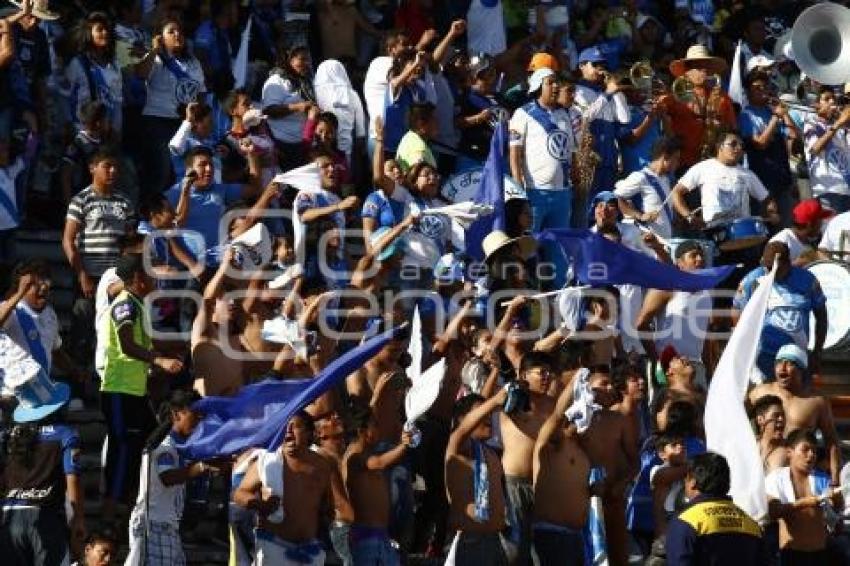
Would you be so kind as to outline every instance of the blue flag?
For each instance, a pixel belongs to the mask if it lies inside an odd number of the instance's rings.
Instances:
[[[582,284],[594,286],[632,284],[647,288],[666,290],[696,291],[714,288],[724,280],[736,267],[730,265],[688,272],[679,269],[675,266],[660,262],[648,256],[630,249],[619,243],[611,241],[587,229],[550,229],[535,235],[539,240],[548,240],[560,243],[568,257],[572,260],[574,273]]]
[[[283,442],[286,424],[292,415],[332,388],[376,355],[397,333],[403,327],[396,327],[370,339],[336,359],[314,378],[286,380],[267,380],[243,387],[236,397],[207,397],[194,404],[193,409],[203,413],[204,417],[190,436],[182,443],[176,444],[176,449],[189,460],[200,460],[235,454],[251,447],[274,450]]]
[[[465,240],[467,255],[478,261],[485,259],[481,244],[484,238],[494,230],[505,230],[504,178],[506,167],[505,152],[507,133],[507,125],[503,120],[497,126],[492,137],[490,151],[482,172],[481,182],[474,199],[477,204],[488,204],[494,207],[493,214],[484,216],[473,222],[467,231]]]

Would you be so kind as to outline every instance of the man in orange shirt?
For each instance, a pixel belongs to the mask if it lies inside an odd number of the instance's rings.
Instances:
[[[669,65],[673,77],[685,76],[693,85],[693,94],[684,100],[679,100],[671,95],[665,96],[661,101],[670,116],[673,133],[682,139],[681,168],[686,169],[704,158],[711,156],[714,134],[722,128],[736,129],[736,119],[731,99],[721,89],[721,85],[712,83],[710,76],[724,72],[728,66],[723,59],[711,56],[707,48],[701,45],[696,45],[689,48],[685,58],[674,61]]]

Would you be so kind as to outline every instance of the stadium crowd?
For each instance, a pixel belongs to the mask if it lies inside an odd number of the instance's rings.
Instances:
[[[850,73],[834,84],[804,67],[790,31],[809,3],[790,0],[123,0],[20,0],[0,9],[0,283],[6,291],[0,307],[0,557],[9,565],[187,564],[184,542],[193,506],[219,503],[218,532],[232,565],[561,564],[850,564],[842,486],[849,486],[830,398],[819,393],[825,358],[841,349],[850,250]],[[744,384],[720,409],[749,419],[735,434],[738,452],[717,440],[715,383]],[[61,232],[62,266],[21,252],[22,234]],[[106,428],[99,466],[83,465],[79,426],[92,416]],[[849,9],[820,3],[825,26],[850,27]],[[73,282],[73,302],[60,308],[50,292],[62,272]],[[742,478],[755,483],[748,502],[739,499]],[[95,500],[86,488],[97,475],[101,486]]]

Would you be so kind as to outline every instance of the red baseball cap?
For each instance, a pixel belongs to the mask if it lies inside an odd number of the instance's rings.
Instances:
[[[823,208],[819,200],[815,198],[811,198],[802,201],[794,207],[792,212],[794,224],[809,224],[817,220],[831,217],[836,213],[832,210]]]

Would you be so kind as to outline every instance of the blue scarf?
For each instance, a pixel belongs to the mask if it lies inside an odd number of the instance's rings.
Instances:
[[[15,308],[16,317],[27,341],[29,353],[46,371],[49,371],[48,362],[48,358],[41,341],[41,337],[35,321],[29,313],[23,308],[19,306]]]
[[[669,202],[664,202],[667,198],[655,174],[648,170],[646,166],[641,172],[647,183],[653,188],[661,202],[663,203],[662,209],[669,223],[672,225],[672,213],[670,209]],[[643,210],[642,203],[639,209]]]
[[[14,224],[19,224],[20,220],[18,209],[15,205],[12,199],[2,190],[0,190],[0,208],[4,208],[10,217]],[[13,185],[13,190],[16,190]]]
[[[484,451],[485,449],[482,443],[477,441],[472,441],[473,455],[473,471],[474,515],[475,522],[483,523],[490,519],[489,494],[489,472]]]
[[[561,163],[564,186],[569,185],[570,177],[569,149],[566,144],[568,140],[567,134],[562,130],[553,122],[549,111],[545,109],[535,100],[522,107],[526,113],[540,125],[548,135],[546,144],[546,148],[550,156]]]

